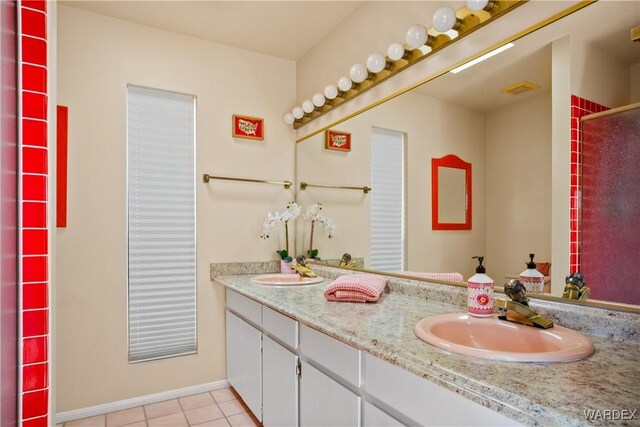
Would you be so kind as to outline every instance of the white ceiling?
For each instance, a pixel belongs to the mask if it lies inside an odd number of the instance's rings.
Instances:
[[[68,0],[59,2],[65,5],[145,25],[277,57],[293,60],[298,60],[315,45],[324,38],[349,14],[360,5],[360,1],[190,1],[183,0],[163,1],[150,0],[130,1],[82,1]]]

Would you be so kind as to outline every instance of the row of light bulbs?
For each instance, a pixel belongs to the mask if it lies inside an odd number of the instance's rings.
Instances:
[[[373,75],[391,67],[392,61],[396,61],[407,57],[409,54],[404,45],[395,41],[388,46],[386,59],[381,53],[373,53],[366,59],[366,66],[359,63],[352,66],[349,71],[349,77],[344,76],[339,79],[336,85],[330,84],[325,87],[323,93],[315,93],[311,100],[305,100],[300,106],[296,106],[292,111],[284,114],[283,120],[288,125],[323,106],[328,100],[332,100],[350,90],[353,86],[373,77]],[[442,33],[452,30],[457,30],[462,23],[456,16],[455,10],[450,7],[441,7],[434,12],[432,23],[435,30]],[[406,45],[413,50],[433,42],[433,36],[429,35],[426,27],[420,24],[415,24],[408,29],[406,35]],[[492,8],[495,2],[488,0],[467,0],[467,7],[474,12]]]

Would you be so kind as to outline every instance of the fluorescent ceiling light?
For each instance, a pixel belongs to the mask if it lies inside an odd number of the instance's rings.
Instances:
[[[514,46],[514,43],[508,43],[483,55],[464,64],[451,70],[451,73],[455,74],[478,63],[483,61],[504,51]]]

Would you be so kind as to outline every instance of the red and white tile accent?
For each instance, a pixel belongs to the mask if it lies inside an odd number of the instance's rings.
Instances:
[[[571,99],[571,151],[570,158],[571,168],[570,195],[571,199],[570,208],[570,273],[576,272],[580,271],[581,255],[580,239],[581,233],[581,219],[580,215],[581,209],[581,185],[583,154],[582,130],[580,120],[584,116],[595,113],[608,110],[609,108],[599,104],[577,96],[572,94]]]
[[[19,124],[20,134],[19,147],[20,153],[19,172],[20,182],[19,197],[20,268],[19,283],[20,294],[19,379],[19,425],[26,427],[43,427],[50,424],[49,403],[49,343],[50,337],[49,282],[49,252],[48,183],[49,178],[48,123],[48,106],[47,2],[38,0],[18,2],[19,83]]]

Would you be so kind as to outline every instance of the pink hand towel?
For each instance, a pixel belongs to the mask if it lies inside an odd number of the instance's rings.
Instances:
[[[354,274],[340,276],[327,287],[324,293],[325,298],[329,301],[354,302],[377,302],[386,285],[386,279],[381,276],[369,274]]]
[[[419,272],[403,271],[398,274],[414,276],[421,278],[427,279],[431,279],[447,281],[454,282],[463,282],[463,276],[459,273],[429,273]]]

